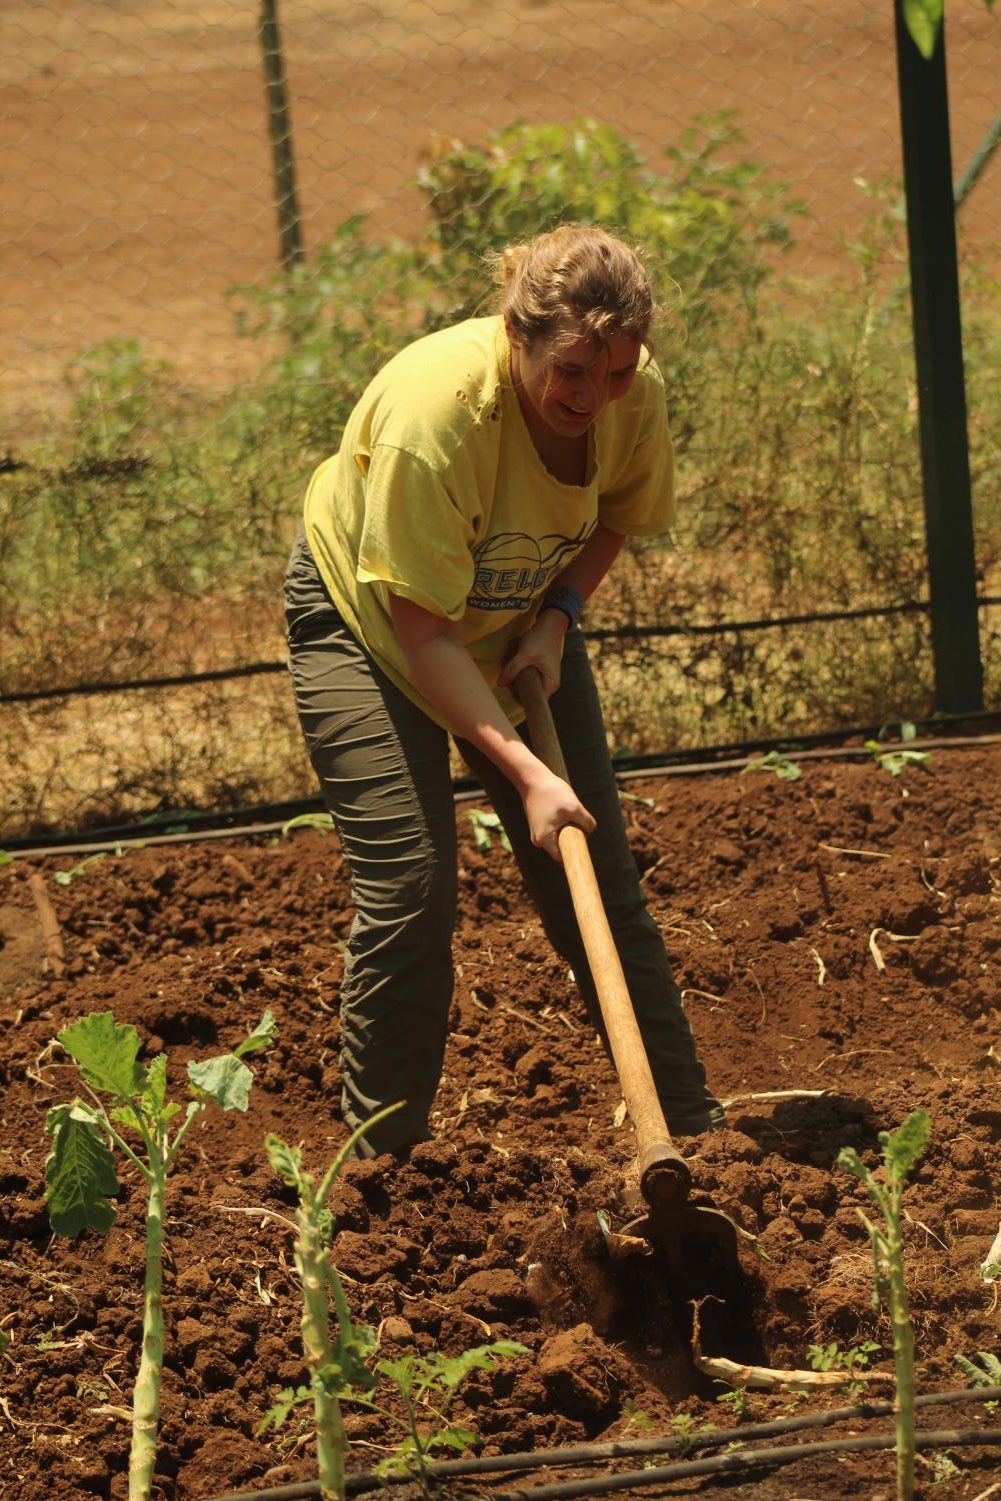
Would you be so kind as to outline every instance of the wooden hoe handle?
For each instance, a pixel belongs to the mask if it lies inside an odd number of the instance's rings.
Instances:
[[[690,1170],[671,1140],[616,947],[607,919],[584,832],[573,824],[559,830],[558,843],[620,1085],[636,1133],[642,1192],[649,1203],[656,1196],[679,1204],[687,1198],[691,1183]],[[567,768],[538,670],[527,666],[516,679],[517,696],[525,709],[532,746],[539,758],[557,775],[568,781]]]

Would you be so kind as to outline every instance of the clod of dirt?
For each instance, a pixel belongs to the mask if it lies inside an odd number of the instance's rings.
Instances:
[[[382,1349],[412,1346],[416,1342],[413,1327],[406,1319],[396,1316],[390,1316],[382,1321],[379,1332],[379,1344]]]
[[[497,1321],[507,1323],[531,1311],[531,1302],[521,1278],[511,1269],[475,1271],[447,1296],[447,1303],[475,1317],[491,1323]]]
[[[598,1337],[589,1323],[581,1323],[552,1337],[543,1345],[538,1358],[538,1368],[552,1405],[565,1416],[577,1419],[589,1426],[606,1421],[617,1411],[620,1396],[627,1383],[629,1369],[623,1359]]]

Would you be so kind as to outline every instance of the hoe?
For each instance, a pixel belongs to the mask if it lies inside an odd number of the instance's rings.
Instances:
[[[671,1139],[603,905],[583,830],[568,824],[559,833],[558,841],[576,915],[598,997],[612,1056],[636,1138],[639,1190],[647,1211],[622,1229],[622,1239],[644,1240],[664,1258],[673,1280],[735,1275],[739,1267],[734,1224],[721,1212],[689,1203],[692,1181],[689,1167]],[[528,667],[517,676],[517,693],[525,710],[533,749],[551,770],[567,781],[567,769],[538,670]]]

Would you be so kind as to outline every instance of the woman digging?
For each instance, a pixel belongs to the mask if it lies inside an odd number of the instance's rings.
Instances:
[[[566,224],[498,257],[499,311],[423,337],[392,358],[367,388],[346,425],[340,449],[312,477],[286,580],[287,622],[296,702],[308,749],[349,865],[355,909],[340,995],[343,1120],[352,1130],[388,1103],[407,1102],[368,1134],[364,1152],[400,1154],[428,1135],[428,1114],[441,1077],[453,983],[451,946],[457,899],[456,824],[449,759],[449,733],[499,813],[547,934],[578,980],[592,1023],[604,1031],[557,846],[559,829],[575,823],[589,835],[591,855],[667,1123],[675,1135],[698,1133],[724,1125],[723,1110],[709,1090],[661,937],[646,907],[627,840],[600,707],[577,619],[629,538],[663,533],[673,517],[673,459],[662,380],[648,343],[655,303],[638,255],[603,229]],[[511,685],[528,665],[539,670],[568,766],[569,784],[547,769],[518,730],[523,716]]]

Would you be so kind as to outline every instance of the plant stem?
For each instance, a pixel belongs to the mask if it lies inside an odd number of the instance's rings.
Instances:
[[[912,1501],[914,1487],[916,1442],[914,1352],[913,1330],[910,1318],[903,1264],[903,1249],[898,1201],[897,1212],[888,1220],[889,1282],[889,1299],[893,1338],[895,1381],[894,1411],[896,1439],[897,1501]]]
[[[313,1395],[320,1494],[324,1501],[343,1501],[345,1493],[345,1470],[344,1459],[347,1443],[339,1401],[335,1393],[326,1388],[321,1373],[331,1360],[327,1279],[324,1266],[326,1252],[317,1223],[312,1191],[303,1183],[301,1204],[296,1213],[298,1231],[295,1260],[303,1291],[303,1311],[301,1329],[305,1360],[310,1373]]]
[[[414,1402],[408,1393],[404,1393],[407,1420],[407,1424],[414,1447],[413,1451],[415,1478],[425,1501],[430,1501],[431,1492],[424,1441],[417,1426],[417,1414]]]
[[[162,1256],[166,1177],[160,1153],[151,1154],[152,1173],[148,1176],[150,1181],[146,1223],[146,1257],[141,1358],[133,1398],[132,1440],[129,1465],[129,1501],[149,1501],[155,1465],[164,1341],[162,1298]]]

